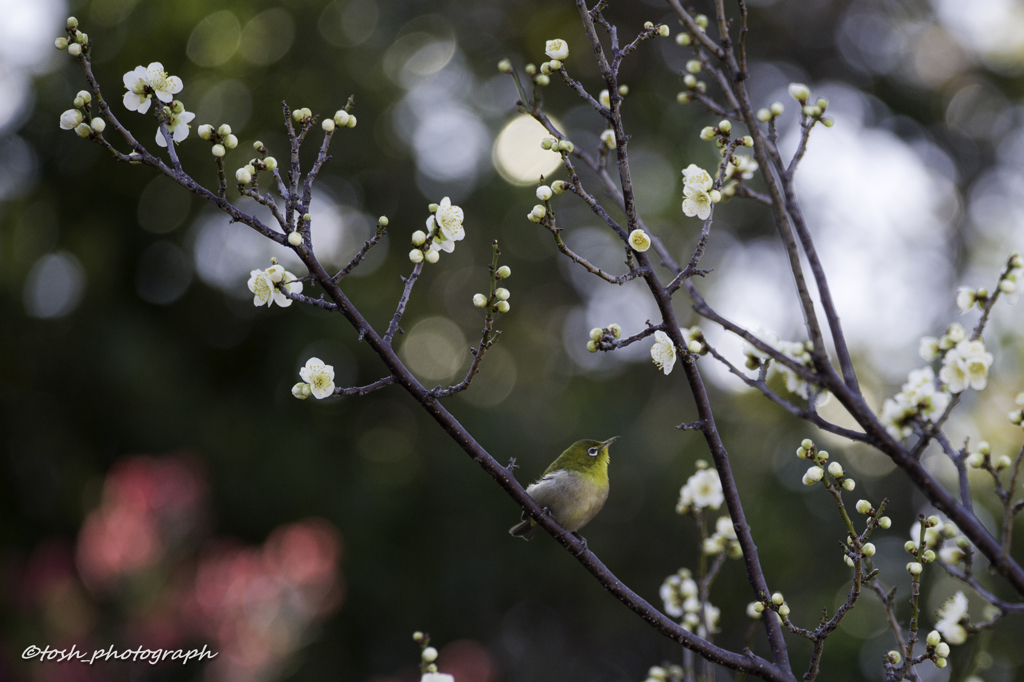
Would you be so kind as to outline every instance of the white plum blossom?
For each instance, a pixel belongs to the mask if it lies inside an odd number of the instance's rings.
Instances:
[[[919,348],[919,354],[922,359],[928,362],[934,361],[940,357],[939,340],[935,337],[927,336],[921,338]]]
[[[676,507],[683,506],[683,501],[688,502],[685,506],[689,507],[718,509],[724,501],[724,494],[718,472],[713,468],[699,470],[689,478],[680,491],[680,504]]]
[[[275,264],[265,272],[274,284],[282,283],[289,293],[296,294],[300,294],[303,289],[303,282],[294,281],[298,278],[292,273],[287,271],[280,265]],[[275,286],[273,294],[273,302],[282,307],[287,307],[291,305],[293,301],[282,292],[279,287]]]
[[[309,385],[311,394],[319,400],[333,395],[335,387],[334,382],[334,366],[328,365],[318,358],[312,357],[307,362],[304,367],[300,369],[300,377]]]
[[[913,433],[912,423],[915,416],[934,422],[943,414],[949,404],[951,397],[949,393],[941,391],[936,387],[935,374],[931,367],[910,371],[907,382],[902,386],[902,390],[892,398],[885,401],[881,418],[882,423],[893,437],[900,439],[908,437]]]
[[[709,192],[713,185],[712,177],[703,169],[691,163],[687,168],[682,171],[684,178],[684,200],[682,204],[682,209],[685,215],[689,217],[697,216],[702,220],[706,220],[710,214],[712,202]]]
[[[545,53],[551,60],[565,60],[568,55],[568,45],[564,40],[558,39],[554,39],[546,41],[545,49]]]
[[[731,162],[726,165],[726,170],[724,176],[727,180],[738,176],[740,179],[747,180],[752,179],[755,173],[759,168],[758,163],[751,156],[737,154],[732,157],[736,160],[736,163]]]
[[[603,143],[607,148],[612,149],[616,149],[616,140],[614,131],[610,129],[606,129],[600,134],[600,138]]]
[[[961,313],[962,314],[966,314],[974,305],[977,299],[977,295],[975,291],[969,287],[963,286],[957,289],[956,298],[956,304]]]
[[[634,230],[629,234],[628,239],[630,245],[636,252],[645,252],[650,249],[652,243],[650,238],[644,230],[638,228]]]
[[[247,283],[250,290],[254,295],[254,305],[258,307],[264,305],[271,306],[274,300],[275,286],[268,273],[263,270],[257,269],[251,271],[250,278]]]
[[[173,95],[179,93],[183,88],[183,84],[180,78],[176,76],[169,76],[160,62],[154,62],[149,64],[146,70],[148,83],[159,100],[165,103],[170,103],[173,99]]]
[[[987,372],[994,359],[991,353],[986,352],[984,342],[980,340],[965,340],[957,342],[955,347],[948,351],[943,359],[943,366],[940,371],[939,377],[947,386],[950,393],[959,393],[965,390],[969,386],[977,390],[983,390],[987,383]]]
[[[188,123],[195,118],[195,114],[187,111],[183,111],[178,114],[171,114],[167,124],[168,131],[176,144],[182,141],[188,136],[190,129]],[[167,147],[167,141],[163,134],[162,130],[158,128],[156,134],[156,141],[159,147]]]
[[[598,99],[601,105],[607,109],[611,108],[609,90],[605,89],[600,91]]]
[[[962,623],[967,619],[968,601],[962,591],[958,591],[954,596],[946,601],[940,608],[938,612],[939,621],[935,624],[935,629],[941,633],[944,640],[950,644],[959,645],[965,642],[968,634]]]
[[[151,89],[146,68],[138,65],[133,71],[124,74],[123,79],[124,85],[127,91],[124,96],[123,101],[125,108],[144,114],[148,112],[151,104]]]
[[[78,109],[71,109],[62,113],[60,117],[60,128],[64,130],[74,130],[83,120],[83,115]]]
[[[291,390],[292,395],[297,399],[304,400],[308,398],[311,394],[311,389],[308,383],[301,382],[294,385]]]
[[[655,332],[655,342],[651,349],[651,356],[653,361],[666,375],[670,374],[674,366],[676,359],[676,349],[669,336],[663,331],[660,330]]]
[[[462,241],[465,237],[465,232],[462,224],[464,217],[464,212],[460,207],[452,205],[449,197],[445,197],[438,205],[436,212],[427,219],[426,224],[429,233],[434,232],[436,227],[436,233],[429,248],[434,251],[442,250],[449,254],[454,251],[456,241]]]

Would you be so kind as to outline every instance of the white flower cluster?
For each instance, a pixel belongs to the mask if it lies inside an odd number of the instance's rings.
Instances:
[[[660,330],[654,333],[655,341],[650,351],[653,363],[666,375],[670,374],[676,361],[676,348],[668,334]],[[689,328],[680,328],[680,332],[686,345],[688,351],[693,354],[703,354],[707,352],[702,331],[697,325]]]
[[[718,510],[724,501],[724,494],[720,478],[717,470],[708,467],[707,463],[702,460],[697,460],[698,471],[688,478],[687,482],[680,490],[680,495],[676,508],[678,514],[687,514],[694,510],[708,508]]]
[[[939,389],[934,372],[930,366],[910,372],[907,383],[902,386],[902,390],[892,398],[885,400],[881,417],[882,423],[894,438],[901,439],[908,437],[913,433],[913,421],[919,418],[934,422],[941,416],[950,402],[950,394]]]
[[[793,342],[780,340],[778,336],[771,332],[761,330],[755,335],[765,343],[797,363],[809,368],[813,367],[813,361],[810,351],[812,347],[810,342]],[[800,378],[792,369],[779,363],[772,363],[772,371],[783,376],[788,391],[809,400],[811,395],[816,392],[816,387]],[[746,359],[746,368],[751,369],[756,369],[771,356],[748,343],[744,342],[743,349]]]
[[[715,533],[705,539],[702,546],[702,551],[705,555],[714,556],[724,552],[729,558],[738,559],[742,557],[742,549],[738,541],[732,521],[729,516],[723,516],[716,519]]]
[[[668,577],[663,583],[660,589],[660,595],[663,601],[665,613],[675,618],[682,618],[682,625],[685,630],[692,632],[696,629],[703,637],[708,632],[716,632],[720,616],[720,610],[709,603],[703,605],[704,617],[702,623],[698,584],[691,578],[691,572],[683,567],[679,572]]]
[[[710,215],[712,203],[715,203],[715,194],[719,200],[721,195],[716,191],[712,189],[713,183],[712,179],[708,172],[694,164],[690,164],[687,168],[682,171],[684,182],[684,199],[682,205],[682,209],[685,215],[689,217],[696,216],[705,221]]]
[[[415,263],[419,263],[425,260],[430,263],[436,263],[439,259],[439,250],[450,254],[455,250],[455,241],[461,241],[466,237],[463,225],[464,213],[461,208],[452,204],[449,197],[444,197],[440,203],[430,205],[429,209],[431,214],[426,221],[427,232],[420,230],[415,231],[412,236],[412,242],[415,247],[409,254],[410,260]],[[427,249],[422,247],[429,241]]]
[[[318,399],[323,399],[333,395],[335,388],[334,379],[335,373],[332,365],[326,365],[320,358],[312,357],[306,363],[299,373],[303,381],[294,385],[291,391],[293,396],[301,400],[307,399],[311,394]]]
[[[986,352],[983,340],[965,340],[960,341],[954,348],[947,351],[943,358],[943,365],[938,376],[946,385],[951,393],[959,393],[970,387],[976,390],[983,390],[987,384],[987,373],[994,359],[991,353]]]
[[[946,564],[955,565],[962,562],[965,557],[965,548],[970,547],[965,537],[959,535],[959,531],[955,524],[949,521],[943,521],[935,516],[930,516],[925,526],[924,536],[926,553],[929,549],[933,553],[919,558],[928,563],[933,560],[935,554]],[[916,549],[920,541],[921,523],[918,521],[913,524],[910,531],[910,541],[906,546],[909,551],[912,543]]]
[[[269,307],[275,303],[281,307],[289,307],[293,302],[276,286],[281,283],[289,293],[298,294],[302,292],[303,282],[293,281],[297,279],[295,275],[286,271],[281,265],[275,264],[266,270],[252,270],[248,282],[248,287],[254,295],[254,305],[258,307],[264,305]]]
[[[958,591],[955,595],[946,601],[940,608],[937,613],[939,620],[934,627],[948,643],[955,645],[962,644],[966,641],[968,633],[964,625],[969,622],[968,611],[968,600],[962,591]]]

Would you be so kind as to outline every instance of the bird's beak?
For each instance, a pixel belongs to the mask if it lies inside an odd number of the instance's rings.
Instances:
[[[620,437],[616,436],[607,440],[602,443],[602,449],[608,448],[612,443],[619,439],[619,438]]]

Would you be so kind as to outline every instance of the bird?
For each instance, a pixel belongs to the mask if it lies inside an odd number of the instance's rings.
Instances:
[[[565,450],[544,472],[539,480],[527,487],[526,492],[560,524],[585,543],[577,533],[599,512],[607,500],[609,489],[608,466],[610,458],[608,448],[617,439],[617,435],[605,441],[589,440],[578,441]],[[509,530],[510,535],[530,540],[536,532],[537,523],[524,512],[521,521]]]

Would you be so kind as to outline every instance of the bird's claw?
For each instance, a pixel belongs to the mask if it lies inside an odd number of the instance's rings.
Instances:
[[[573,536],[582,544],[580,551],[575,554],[576,558],[580,556],[587,551],[588,547],[587,540],[577,532],[572,532]]]

